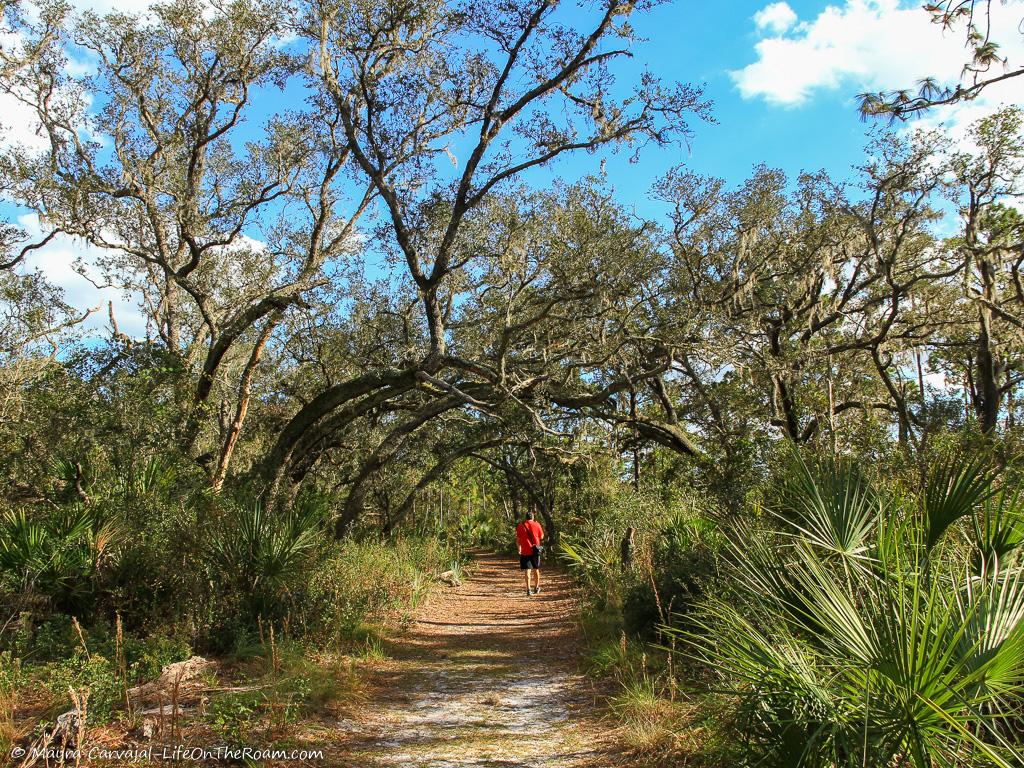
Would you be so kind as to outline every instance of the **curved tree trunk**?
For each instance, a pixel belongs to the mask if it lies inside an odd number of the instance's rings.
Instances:
[[[417,429],[441,414],[456,407],[462,403],[461,398],[450,397],[429,403],[408,420],[391,431],[363,463],[351,487],[342,512],[336,524],[336,530],[347,531],[363,512],[367,481],[397,454]]]
[[[369,373],[330,387],[300,409],[283,428],[274,444],[259,466],[258,473],[267,483],[267,495],[269,504],[278,490],[282,479],[287,472],[293,456],[302,441],[309,445],[308,435],[327,417],[342,406],[364,395],[373,395],[373,406],[414,388],[416,384],[417,365],[403,369],[387,369]],[[369,408],[355,408],[352,414],[345,414],[331,426],[345,425]]]

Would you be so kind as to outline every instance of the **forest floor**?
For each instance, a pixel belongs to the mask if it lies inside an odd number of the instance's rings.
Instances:
[[[554,568],[543,569],[541,594],[527,597],[516,559],[484,552],[476,557],[469,577],[460,586],[437,590],[386,647],[388,659],[377,664],[358,714],[340,724],[348,732],[342,764],[360,768],[453,768],[465,766],[524,768],[603,768],[621,763],[607,722],[600,722],[593,685],[578,670],[581,643],[577,622],[579,608],[570,577]]]

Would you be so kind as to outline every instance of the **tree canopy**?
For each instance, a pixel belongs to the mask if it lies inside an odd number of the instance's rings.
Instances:
[[[1021,219],[1015,209],[1024,158],[1020,110],[1010,108],[977,124],[970,152],[936,134],[880,133],[851,182],[809,172],[794,179],[762,166],[738,189],[682,168],[668,169],[651,193],[657,215],[630,210],[602,174],[538,185],[543,170],[566,155],[624,151],[640,157],[645,145],[685,141],[694,121],[711,119],[711,106],[699,86],[662,82],[649,72],[622,83],[618,72],[637,44],[629,19],[651,5],[609,1],[570,14],[556,3],[330,2],[205,4],[176,0],[143,15],[72,13],[57,3],[30,17],[15,2],[5,5],[5,22],[18,45],[3,52],[2,88],[35,111],[42,147],[8,147],[0,158],[5,195],[46,224],[38,243],[7,224],[3,276],[9,321],[0,350],[12,393],[4,428],[23,447],[6,461],[11,483],[27,464],[67,459],[73,467],[169,448],[217,494],[226,488],[284,510],[309,487],[334,494],[337,535],[370,518],[391,531],[427,486],[469,462],[482,462],[531,493],[540,509],[554,503],[536,495],[537,466],[565,472],[603,447],[628,458],[636,475],[655,452],[665,452],[725,490],[777,445],[827,445],[839,451],[881,441],[919,452],[945,427],[969,422],[989,437],[1014,427],[1022,370]],[[100,251],[107,280],[139,297],[148,323],[145,339],[124,335],[110,310],[110,338],[83,346],[55,341],[77,318],[39,278],[15,266],[57,234],[78,238]],[[83,442],[43,439],[42,415],[54,397],[83,405],[78,418]],[[121,409],[122,386],[144,375],[147,385],[132,392],[135,424],[113,442],[99,436],[96,408]],[[27,439],[17,426],[35,421],[42,433]]]

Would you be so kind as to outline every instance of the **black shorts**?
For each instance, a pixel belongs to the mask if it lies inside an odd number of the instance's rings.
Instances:
[[[524,555],[520,554],[520,569],[525,570],[531,568],[539,570],[540,562],[540,554],[538,553],[528,555]]]

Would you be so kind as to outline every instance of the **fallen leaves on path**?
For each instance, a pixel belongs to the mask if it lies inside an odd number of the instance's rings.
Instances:
[[[514,766],[518,768],[594,768],[616,764],[613,741],[594,711],[594,697],[590,685],[577,669],[579,646],[576,619],[578,608],[569,576],[552,569],[543,570],[542,592],[528,598],[516,559],[486,553],[478,557],[469,580],[438,593],[415,614],[408,630],[390,644],[391,659],[379,667],[374,680],[375,692],[358,718],[340,725],[351,734],[349,761],[361,768],[448,768]]]

